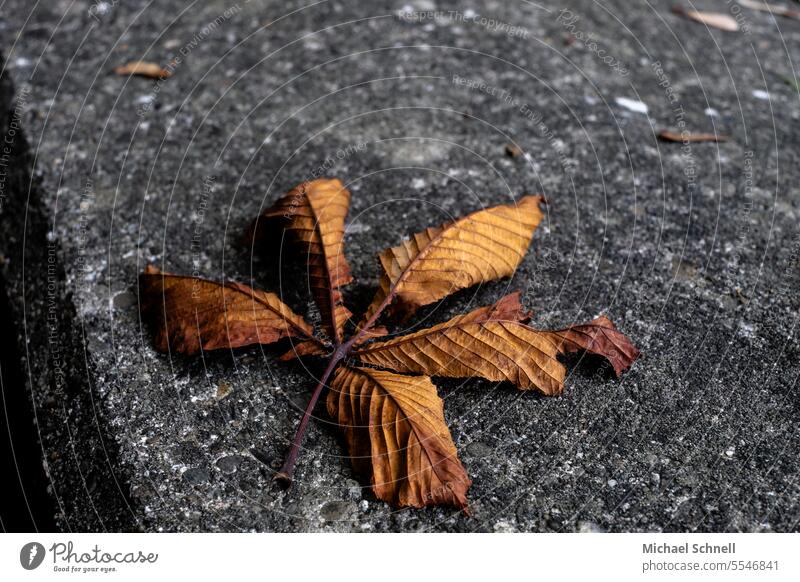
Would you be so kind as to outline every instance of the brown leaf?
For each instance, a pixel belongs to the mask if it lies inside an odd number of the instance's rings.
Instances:
[[[640,352],[625,335],[618,331],[611,320],[603,315],[586,324],[571,326],[565,329],[551,332],[560,349],[566,353],[576,352],[584,350],[590,353],[604,357],[611,363],[618,377],[633,364],[639,356]]]
[[[140,76],[153,79],[163,79],[171,77],[171,72],[165,69],[160,65],[156,63],[144,61],[132,61],[121,66],[115,67],[114,72],[119,75],[131,75]]]
[[[508,157],[514,158],[519,156],[523,154],[522,149],[518,146],[511,143],[505,144],[505,152]]]
[[[786,17],[791,19],[800,20],[800,12],[796,9],[784,6],[769,4],[762,1],[752,0],[737,0],[737,3],[742,6],[755,10]]]
[[[327,334],[338,344],[342,342],[344,325],[352,314],[342,303],[341,287],[353,281],[350,269],[343,252],[343,243],[345,220],[349,207],[350,193],[339,179],[319,179],[300,184],[279,200],[251,224],[247,239],[252,243],[268,239],[274,227],[285,230],[289,240],[307,262],[310,286],[315,300],[322,315],[323,326]]]
[[[140,307],[143,319],[155,329],[155,349],[190,355],[206,350],[240,347],[253,344],[268,344],[290,336],[312,339],[312,328],[274,294],[256,290],[242,284],[230,282],[222,284],[204,279],[163,273],[153,266],[149,266],[139,277]]]
[[[362,325],[385,304],[393,304],[395,313],[407,318],[420,307],[434,302],[454,292],[477,284],[512,275],[526,253],[534,232],[543,216],[540,207],[543,196],[526,196],[516,203],[498,206],[478,211],[458,220],[433,228],[429,228],[401,244],[383,251],[379,256],[383,271],[378,292],[366,312]]]
[[[358,472],[369,475],[376,498],[398,506],[421,507],[434,504],[452,505],[463,509],[467,508],[466,494],[471,482],[459,459],[443,414],[443,403],[430,379],[424,376],[404,376],[385,371],[363,368],[340,367],[336,372],[327,401],[328,412],[343,430],[352,462]]]
[[[726,142],[730,137],[721,134],[707,133],[684,133],[674,132],[667,130],[662,130],[658,135],[659,139],[669,142],[678,142],[682,143],[693,142]]]
[[[381,342],[373,343],[355,351],[354,355],[362,362],[390,369],[398,372],[462,378],[479,377],[494,381],[509,381],[523,389],[536,389],[547,395],[562,393],[565,368],[557,359],[558,344],[549,333],[536,330],[522,323],[529,318],[519,302],[519,292],[503,298],[493,305],[477,309],[465,315],[456,316],[447,322],[407,335]]]
[[[732,32],[740,30],[737,21],[731,15],[723,13],[708,12],[693,10],[688,10],[681,7],[677,7],[673,9],[675,13],[704,24],[710,27]]]

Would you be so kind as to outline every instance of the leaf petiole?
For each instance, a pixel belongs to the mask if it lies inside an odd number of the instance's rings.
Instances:
[[[293,475],[297,459],[304,436],[313,411],[319,398],[336,366],[347,354],[339,347],[331,356],[328,365],[318,383],[308,403],[295,435],[289,452],[279,472],[272,479],[287,487],[292,484]]]
[[[355,344],[374,324],[391,301],[394,295],[389,295],[372,315],[362,328],[344,343],[338,346],[331,356],[327,366],[308,403],[292,442],[290,450],[279,472],[272,479],[287,488],[292,483],[294,470],[304,436],[313,411],[331,375],[340,361],[347,357]]]

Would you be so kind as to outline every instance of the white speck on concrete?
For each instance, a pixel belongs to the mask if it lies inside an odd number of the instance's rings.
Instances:
[[[742,337],[751,338],[751,339],[756,337],[756,330],[754,326],[750,324],[743,322],[739,322],[739,332]]]
[[[710,117],[719,117],[719,111],[713,108],[708,107],[704,111],[705,115],[709,116]]]
[[[93,5],[94,14],[100,15],[104,15],[108,13],[111,9],[112,5],[107,2],[100,1]]]
[[[752,92],[752,96],[758,99],[765,100],[769,100],[770,97],[768,92],[763,90],[753,90]]]
[[[616,104],[629,110],[638,113],[647,114],[649,110],[648,106],[644,103],[640,101],[626,98],[624,97],[616,97],[615,100]]]

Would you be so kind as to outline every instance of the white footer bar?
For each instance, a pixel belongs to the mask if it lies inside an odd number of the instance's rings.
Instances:
[[[480,580],[696,580],[717,581],[741,580],[800,581],[800,537],[796,534],[41,534],[0,534],[0,580],[88,580],[141,581],[146,578],[227,582],[251,580],[317,580],[325,582],[371,580],[382,582],[423,582],[437,578],[461,581]]]

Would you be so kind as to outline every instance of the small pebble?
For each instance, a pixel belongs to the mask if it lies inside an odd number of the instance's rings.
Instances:
[[[233,392],[233,388],[231,386],[228,382],[223,381],[219,383],[215,396],[217,400],[221,400],[227,397]]]

